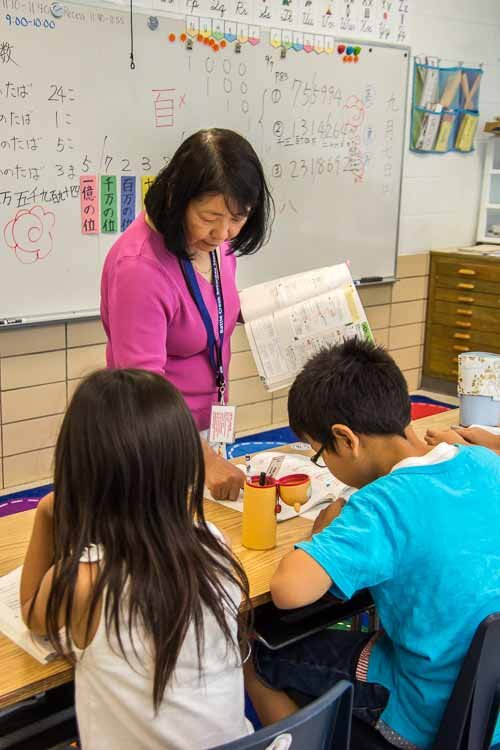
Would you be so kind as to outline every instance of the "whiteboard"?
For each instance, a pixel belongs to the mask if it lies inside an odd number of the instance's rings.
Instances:
[[[332,54],[288,50],[285,57],[269,43],[274,31],[262,29],[259,44],[242,44],[239,54],[231,44],[217,52],[195,39],[190,51],[178,40],[186,25],[182,19],[162,16],[158,30],[149,30],[146,15],[134,13],[136,69],[131,71],[129,16],[117,7],[101,11],[76,4],[61,20],[41,15],[37,26],[2,19],[0,40],[9,44],[11,60],[5,54],[0,69],[0,320],[29,322],[96,315],[99,305],[99,284],[103,261],[118,233],[81,234],[80,175],[116,176],[118,223],[121,211],[121,177],[135,177],[135,213],[141,210],[141,177],[156,174],[188,135],[201,128],[215,126],[236,129],[249,139],[263,161],[276,204],[276,217],[270,242],[257,255],[238,261],[238,283],[240,288],[288,274],[349,260],[353,277],[394,277],[396,259],[408,68],[408,48],[362,43],[358,64],[346,64],[335,49]],[[169,42],[168,34],[176,34],[176,42]]]

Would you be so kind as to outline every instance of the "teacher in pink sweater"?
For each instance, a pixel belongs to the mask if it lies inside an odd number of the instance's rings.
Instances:
[[[145,200],[146,211],[138,216],[112,247],[105,261],[101,284],[101,316],[107,336],[107,367],[139,368],[160,373],[181,391],[203,436],[209,427],[212,406],[223,401],[230,402],[227,386],[231,337],[240,314],[240,305],[235,276],[236,257],[257,252],[267,240],[272,219],[273,205],[260,161],[249,142],[233,131],[215,128],[196,132],[182,144],[151,186]],[[207,485],[216,499],[236,499],[244,482],[243,473],[215,452],[204,439]]]

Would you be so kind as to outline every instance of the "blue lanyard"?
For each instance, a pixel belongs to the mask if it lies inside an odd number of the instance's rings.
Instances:
[[[209,312],[204,301],[192,263],[185,258],[181,259],[181,265],[187,285],[200,314],[207,334],[209,360],[214,371],[219,395],[219,401],[222,402],[225,389],[225,378],[222,355],[224,332],[224,306],[220,274],[216,250],[210,252],[210,257],[217,308],[218,328],[219,340],[217,341]]]

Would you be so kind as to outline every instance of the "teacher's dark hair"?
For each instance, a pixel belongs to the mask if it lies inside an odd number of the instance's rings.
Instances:
[[[95,580],[89,608],[87,634],[102,599],[107,636],[114,634],[124,657],[123,630],[134,638],[148,638],[154,667],[152,703],[157,711],[174,669],[189,627],[195,629],[200,666],[205,618],[214,617],[229,648],[234,650],[234,665],[242,662],[232,623],[239,611],[227,589],[236,586],[248,601],[248,582],[243,570],[226,545],[209,529],[204,514],[203,496],[205,475],[203,453],[197,427],[178,389],[158,375],[140,370],[101,370],[85,379],[75,392],[65,416],[56,445],[54,488],[54,578],[47,605],[46,626],[49,639],[60,655],[70,647],[70,633],[80,559],[91,543],[102,545],[103,555]],[[66,636],[63,648],[59,614],[62,610]]]
[[[248,219],[237,236],[231,242],[231,251],[240,256],[255,253],[267,242],[274,214],[274,204],[266,182],[262,165],[251,144],[243,137],[232,130],[214,128],[198,131],[182,143],[167,166],[160,172],[147,192],[145,203],[147,214],[163,237],[167,249],[179,258],[187,257],[184,225],[186,210],[190,201],[208,194],[222,194],[228,203],[234,203],[242,213],[248,213]]]

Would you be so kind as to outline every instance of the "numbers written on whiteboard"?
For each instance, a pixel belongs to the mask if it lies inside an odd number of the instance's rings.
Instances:
[[[321,106],[336,104],[339,108],[342,103],[342,90],[337,86],[330,84],[318,84],[314,76],[311,82],[295,78],[292,83],[293,101],[293,106],[309,107],[317,104]]]
[[[55,29],[56,25],[54,20],[49,19],[42,19],[38,17],[32,18],[28,18],[24,16],[13,16],[10,14],[5,14],[5,20],[9,26],[25,27],[29,27],[41,29]]]
[[[170,157],[165,155],[161,157],[161,163],[157,165],[158,159],[153,160],[152,157],[144,155],[140,157],[137,165],[129,157],[122,157],[106,154],[103,159],[102,166],[102,170],[103,174],[112,174],[117,172],[127,174],[136,174],[138,170],[147,173],[155,173],[169,164]],[[89,172],[91,165],[91,161],[86,154],[82,164],[81,172],[85,173]]]
[[[274,163],[271,170],[273,179],[278,179],[282,178],[296,180],[304,180],[315,181],[317,177],[337,177],[344,171],[350,171],[345,168],[344,159],[339,156],[327,158],[317,157],[309,159],[293,159],[288,161],[283,164],[279,163]]]

